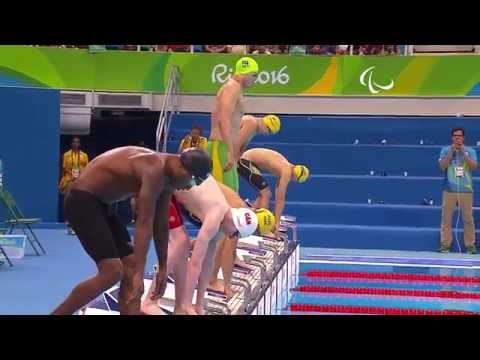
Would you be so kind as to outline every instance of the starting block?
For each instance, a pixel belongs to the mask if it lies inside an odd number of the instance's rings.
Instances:
[[[278,314],[287,306],[291,296],[290,289],[295,286],[298,280],[299,262],[299,245],[297,239],[296,217],[286,215],[281,217],[280,239],[256,236],[252,236],[238,240],[237,255],[241,261],[233,266],[232,283],[233,296],[228,301],[225,293],[208,289],[205,296],[205,310],[207,314],[212,315],[218,314],[225,315],[271,315]],[[119,286],[117,285],[107,291],[81,311],[80,315],[119,315],[119,307],[118,300]],[[174,310],[175,298],[175,280],[169,276],[166,290],[163,297],[157,301],[157,306],[167,315],[172,314]],[[144,282],[145,289],[149,288],[155,274],[155,270],[145,275]],[[145,291],[141,301],[145,298],[147,291]]]

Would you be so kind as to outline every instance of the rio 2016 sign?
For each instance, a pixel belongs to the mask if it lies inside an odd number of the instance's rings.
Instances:
[[[355,96],[480,96],[480,56],[338,56],[252,55],[259,64],[260,71],[255,86],[246,89],[246,93],[262,95]],[[0,45],[0,86],[38,87],[75,90],[116,91],[164,93],[167,87],[171,66],[178,66],[181,74],[179,91],[184,94],[214,94],[232,76],[234,65],[240,56],[231,54],[165,53],[112,51],[91,53],[87,50]]]
[[[270,72],[264,71],[260,71],[257,79],[255,83],[262,85],[269,84],[276,84],[285,85],[289,84],[290,80],[290,76],[288,73],[288,66],[285,65],[278,70]],[[233,68],[225,64],[216,64],[211,73],[211,79],[212,83],[219,83],[224,84],[233,74]]]

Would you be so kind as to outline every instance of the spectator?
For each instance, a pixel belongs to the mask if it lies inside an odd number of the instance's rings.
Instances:
[[[62,201],[64,195],[65,195],[73,181],[78,178],[81,173],[87,165],[89,161],[88,156],[85,152],[81,151],[81,143],[79,137],[73,137],[71,143],[71,149],[64,153],[63,157],[62,170],[62,177],[59,184],[59,189],[62,196]],[[74,234],[73,229],[72,230],[67,222],[67,230],[68,234]],[[63,200],[62,203],[63,206]]]
[[[382,49],[382,55],[394,55],[398,54],[398,46],[396,45],[384,45]]]
[[[348,55],[350,50],[350,46],[348,45],[338,45],[336,49],[336,54],[339,55]]]
[[[191,50],[191,45],[168,45],[168,51],[171,52],[190,52]]]
[[[251,53],[255,55],[260,54],[266,54],[270,55],[271,53],[267,47],[266,45],[254,45],[252,50]]]
[[[381,45],[361,45],[357,46],[354,46],[354,54],[363,55],[377,55],[381,54],[383,46]]]
[[[206,137],[203,137],[203,132],[202,128],[198,125],[193,125],[190,134],[185,137],[181,142],[179,148],[177,152],[179,153],[188,148],[193,147],[198,147],[203,149],[203,150],[207,151],[207,145],[208,141]]]
[[[247,46],[245,45],[227,45],[227,49],[228,53],[239,55],[243,55],[247,53]]]
[[[305,55],[306,53],[306,45],[290,45],[289,49],[289,53],[293,55]]]
[[[140,45],[140,51],[153,51],[154,46],[152,45]]]
[[[464,242],[468,254],[476,254],[475,239],[475,229],[473,217],[473,183],[471,171],[477,169],[477,157],[474,148],[464,146],[465,132],[463,128],[456,128],[452,130],[452,145],[442,148],[439,159],[439,166],[444,172],[444,177],[442,203],[441,236],[441,243],[440,252],[445,253],[450,251],[452,240],[452,232],[451,225],[453,213],[456,206],[460,207],[464,229]]]
[[[155,45],[154,47],[154,51],[159,52],[168,52],[168,46],[170,45]]]
[[[307,51],[309,54],[316,55],[334,55],[336,51],[335,46],[333,45],[311,45],[307,47]]]
[[[266,51],[270,52],[272,54],[281,54],[282,52],[279,45],[266,45]]]
[[[227,45],[206,45],[204,46],[205,52],[216,53],[223,53],[227,52]]]

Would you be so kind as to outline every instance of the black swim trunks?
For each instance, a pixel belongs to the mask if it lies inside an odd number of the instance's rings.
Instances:
[[[133,254],[133,250],[129,233],[111,207],[101,201],[94,195],[88,192],[77,190],[71,190],[65,197],[65,215],[80,241],[83,247],[90,257],[97,263],[102,260],[113,258],[122,258],[127,256]]]
[[[238,174],[252,185],[256,190],[260,191],[268,187],[268,184],[261,174],[260,170],[256,166],[255,164],[248,160],[244,159],[240,159],[237,166]]]

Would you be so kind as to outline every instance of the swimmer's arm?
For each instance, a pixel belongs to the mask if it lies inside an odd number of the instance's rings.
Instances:
[[[231,128],[232,114],[233,114],[238,95],[239,94],[237,90],[231,87],[226,87],[220,96],[219,103],[220,112],[219,110],[220,120],[219,125],[221,134],[223,141],[227,146],[229,153],[233,156],[235,156],[233,138],[232,140],[230,134]]]
[[[195,246],[187,268],[187,280],[185,289],[186,299],[191,299],[193,295],[195,287],[199,279],[202,268],[210,241],[219,231],[221,220],[221,213],[210,211],[206,218],[204,220],[195,241]]]
[[[275,219],[276,223],[275,230],[275,236],[278,236],[279,230],[280,219],[284,209],[285,204],[286,192],[290,180],[290,176],[289,172],[284,172],[286,173],[282,174],[278,182],[275,194]]]
[[[153,239],[158,261],[158,269],[156,293],[161,293],[163,296],[164,286],[166,286],[167,268],[168,241],[169,237],[168,220],[169,205],[171,198],[171,192],[165,192],[157,199],[153,228]]]
[[[157,195],[162,193],[164,189],[164,178],[160,175],[164,172],[154,171],[155,167],[164,166],[144,161],[133,163],[134,171],[141,175],[142,182],[138,197],[136,201],[137,215],[137,219],[135,224],[134,247],[134,254],[137,267],[137,271],[144,271],[150,239],[152,238],[155,214],[158,210],[157,199],[160,200]],[[165,210],[162,217],[166,221],[168,211]],[[167,210],[168,210],[168,201],[167,203]]]

